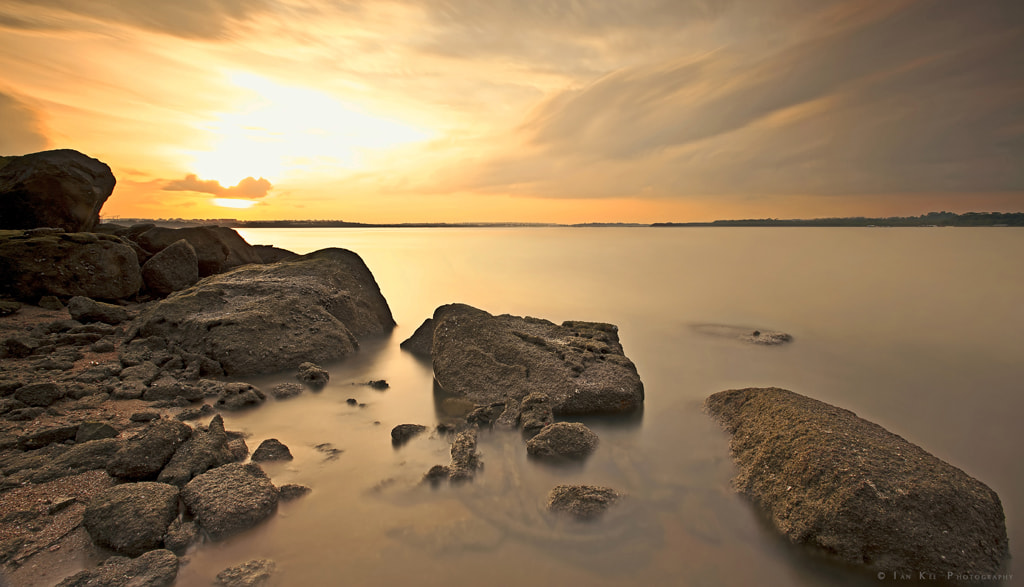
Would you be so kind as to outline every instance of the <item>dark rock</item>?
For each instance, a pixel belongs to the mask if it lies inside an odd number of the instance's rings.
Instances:
[[[476,424],[482,427],[491,426],[505,410],[505,402],[498,402],[488,405],[475,407],[466,417],[466,421],[470,424]]]
[[[38,227],[56,227],[68,232],[88,231],[98,224],[100,209],[114,188],[115,179],[108,165],[74,150],[62,149],[34,153],[9,159],[6,165],[0,168],[0,229],[30,229]]]
[[[224,428],[223,419],[219,414],[213,417],[208,427],[196,429],[176,451],[168,463],[159,474],[158,481],[180,487],[189,482],[192,478],[209,470],[235,461],[234,456],[228,447],[228,438]]]
[[[199,408],[188,408],[180,412],[176,417],[179,421],[195,420],[212,414],[216,411],[211,405],[203,403]]]
[[[547,395],[542,393],[531,393],[521,400],[520,407],[519,421],[524,434],[529,437],[539,433],[544,427],[553,423],[554,419],[553,413],[549,399]]]
[[[174,400],[180,398],[189,401],[199,401],[203,399],[205,395],[203,389],[196,385],[185,383],[169,378],[162,378],[153,382],[150,387],[145,390],[143,394],[143,399],[147,401],[161,401]]]
[[[111,399],[120,400],[128,400],[141,399],[145,389],[145,384],[141,381],[133,381],[120,382],[114,386],[111,392]]]
[[[154,255],[142,266],[141,272],[146,288],[149,292],[158,296],[165,296],[171,293],[188,288],[197,282],[199,278],[199,266],[196,251],[188,241],[181,239],[171,244]]]
[[[434,333],[434,320],[428,317],[414,332],[412,336],[400,344],[400,348],[407,351],[420,358],[429,360],[431,358],[433,337]]]
[[[123,368],[119,375],[120,379],[125,382],[136,381],[148,386],[151,383],[160,375],[160,367],[151,361],[145,361],[139,364]]]
[[[30,406],[45,407],[50,405],[63,397],[63,391],[56,383],[50,382],[42,382],[25,385],[14,392],[14,398]]]
[[[291,260],[301,255],[288,250],[269,245],[253,245],[252,249],[258,256],[262,263],[275,263],[281,261]]]
[[[149,253],[156,254],[170,247],[180,240],[185,240],[194,250],[197,260],[198,277],[208,277],[247,264],[262,263],[261,259],[247,242],[235,231],[229,228],[216,226],[198,226],[174,229],[163,227],[154,227],[138,235],[134,240]]]
[[[61,300],[55,296],[51,295],[45,295],[40,298],[37,305],[44,309],[56,311],[63,310],[65,307]]]
[[[41,407],[29,407],[27,408],[13,409],[5,415],[5,419],[12,421],[26,421],[34,419],[45,412],[45,409]]]
[[[338,359],[354,351],[358,337],[387,331],[395,325],[390,311],[372,275],[356,254],[339,249],[326,249],[289,261],[268,265],[251,265],[206,279],[146,308],[133,323],[127,338],[159,336],[189,352],[207,357],[219,363],[227,375],[236,376],[280,371],[295,368],[304,361],[322,362]]]
[[[434,465],[424,476],[424,480],[432,484],[436,484],[444,480],[448,480],[451,475],[451,468],[445,465]]]
[[[109,489],[96,496],[85,509],[84,524],[94,542],[131,556],[162,547],[164,535],[169,525],[178,516],[178,488],[164,483],[141,482],[122,484]]]
[[[178,555],[184,554],[187,550],[189,546],[198,542],[200,537],[199,527],[194,521],[190,520],[186,521],[178,519],[174,519],[168,527],[163,539],[164,547]]]
[[[306,486],[297,484],[287,484],[279,487],[279,499],[282,501],[290,501],[306,495],[311,492],[310,488]]]
[[[116,237],[86,233],[74,233],[35,237],[27,237],[23,234],[0,235],[0,273],[6,277],[0,284],[0,291],[21,300],[34,301],[45,295],[55,295],[63,297],[82,296],[97,299],[121,299],[133,296],[138,292],[142,282],[137,256],[131,248]]]
[[[0,399],[0,414],[5,414],[14,410],[25,408],[28,406],[21,401],[11,398]]]
[[[82,571],[63,580],[57,587],[170,587],[176,579],[178,568],[178,560],[174,553],[165,549],[149,551],[135,559],[118,556],[109,557],[100,567]]]
[[[229,437],[228,448],[232,452],[233,462],[237,462],[245,460],[249,455],[249,450],[244,438],[239,437],[233,438]]]
[[[32,431],[18,438],[18,447],[22,450],[32,450],[40,448],[53,443],[62,443],[69,440],[74,440],[79,428],[78,424],[66,425],[52,426]]]
[[[621,493],[611,488],[585,485],[558,485],[549,492],[547,506],[549,511],[567,514],[579,520],[586,520],[599,517],[624,496]]]
[[[146,410],[144,411],[136,412],[130,415],[129,419],[133,422],[149,422],[160,418],[160,414],[158,411],[150,410]]]
[[[122,447],[110,460],[106,468],[107,473],[114,477],[131,480],[154,479],[170,460],[179,446],[190,437],[192,430],[189,426],[175,420],[159,419],[154,422],[139,436],[125,441]]]
[[[36,338],[24,335],[15,335],[4,338],[0,344],[0,357],[23,358],[30,356],[42,345],[42,341]]]
[[[374,389],[378,390],[382,390],[389,389],[390,386],[386,380],[371,380],[367,382],[366,381],[366,385]]]
[[[345,400],[347,404],[350,405],[354,406],[358,404],[357,400],[353,398],[349,398]]]
[[[17,312],[21,308],[21,304],[19,302],[3,300],[0,300],[0,317],[11,315]]]
[[[76,443],[88,442],[94,440],[110,438],[116,438],[119,434],[118,430],[109,424],[101,422],[82,422],[77,428],[75,439]]]
[[[504,409],[495,422],[496,425],[502,428],[510,429],[514,428],[519,424],[521,417],[521,403],[514,399],[510,399],[505,402]]]
[[[105,353],[112,352],[117,349],[113,341],[105,340],[99,340],[94,343],[90,346],[89,350],[95,353]]]
[[[294,459],[288,447],[276,439],[271,438],[263,441],[252,454],[251,460],[256,461],[268,461],[291,460]]]
[[[229,410],[237,410],[261,404],[267,397],[257,388],[250,384],[238,382],[227,383],[222,385],[220,393],[215,403],[218,408]]]
[[[427,427],[422,425],[414,424],[401,424],[394,427],[391,432],[392,443],[395,445],[401,445],[405,443],[413,437],[427,430]]]
[[[274,397],[279,400],[291,398],[301,394],[303,390],[302,386],[294,383],[284,383],[274,386],[271,390],[271,392]]]
[[[68,311],[73,319],[83,323],[98,322],[114,325],[127,321],[129,317],[127,310],[120,306],[95,301],[87,297],[81,296],[73,296],[68,303]]]
[[[794,542],[809,545],[850,564],[879,571],[915,573],[924,569],[945,577],[947,573],[997,573],[1004,565],[1008,552],[1004,513],[998,495],[984,484],[906,440],[845,410],[786,390],[773,388],[731,390],[714,394],[705,401],[705,408],[732,434],[731,451],[739,470],[734,486],[763,510],[777,530]]]
[[[303,362],[298,367],[298,372],[295,378],[314,389],[322,389],[328,382],[330,377],[328,372],[314,363],[310,362]]]
[[[264,585],[270,577],[276,567],[275,563],[271,560],[265,559],[254,559],[240,565],[226,569],[217,574],[217,584],[226,587],[258,587]]]
[[[187,508],[198,520],[201,527],[215,540],[222,539],[254,526],[274,513],[278,500],[278,491],[260,467],[253,463],[245,464],[231,463],[211,470],[191,480],[180,493]]]
[[[440,306],[434,313],[430,348],[435,379],[440,388],[451,395],[467,397],[479,405],[521,399],[533,392],[546,393],[556,415],[616,413],[630,412],[642,406],[643,387],[634,365],[624,354],[614,325],[589,322],[565,322],[560,326],[541,319],[506,315],[496,316],[463,304]],[[407,346],[423,346],[422,342],[430,329],[425,323]]]
[[[325,455],[324,458],[325,461],[332,460],[336,460],[344,451],[335,447],[329,443],[322,443],[314,446],[315,449]]]
[[[448,468],[450,481],[463,481],[471,479],[475,474],[476,470],[482,466],[477,449],[477,432],[474,427],[456,434],[451,447],[451,463]]]
[[[582,423],[576,423],[558,422],[545,427],[535,436],[527,441],[527,451],[529,455],[539,457],[576,460],[584,458],[592,453],[597,447],[599,440],[598,436]]]

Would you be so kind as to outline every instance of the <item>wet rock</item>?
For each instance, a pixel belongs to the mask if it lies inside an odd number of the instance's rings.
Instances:
[[[848,563],[873,570],[915,573],[923,568],[943,576],[947,573],[994,573],[1003,567],[1008,551],[1004,514],[998,495],[981,482],[896,435],[843,409],[780,388],[729,390],[708,397],[704,408],[732,434],[731,451],[739,470],[734,486],[764,511],[777,530],[795,543],[806,544]]]
[[[41,382],[26,385],[18,389],[14,394],[14,398],[30,406],[41,407],[47,407],[63,397],[63,391],[56,383],[50,382]]]
[[[427,430],[426,426],[415,424],[401,424],[394,427],[391,432],[392,443],[395,445],[401,445],[407,442],[413,437]]]
[[[470,424],[476,424],[482,427],[491,426],[505,410],[505,402],[498,402],[488,405],[475,407],[466,417],[466,421]]]
[[[279,499],[282,501],[290,501],[306,495],[311,492],[310,488],[306,486],[298,484],[286,484],[279,487]]]
[[[249,450],[244,438],[239,437],[231,438],[229,435],[228,448],[231,452],[233,458],[233,462],[237,462],[245,460],[249,455]]]
[[[164,483],[142,482],[122,484],[111,488],[96,496],[85,509],[84,524],[94,542],[130,556],[135,556],[162,546],[164,535],[169,525],[178,515],[178,488]]]
[[[268,559],[254,559],[240,565],[226,569],[217,574],[217,584],[226,587],[258,587],[265,584],[269,579],[276,567],[275,563]]]
[[[139,480],[154,479],[170,460],[179,446],[191,436],[192,430],[189,426],[175,420],[157,419],[140,436],[123,441],[123,446],[110,460],[106,468],[107,473],[114,477],[130,480]]]
[[[73,319],[83,323],[99,322],[114,325],[127,321],[129,317],[126,309],[117,305],[99,302],[83,296],[73,296],[68,303],[68,311]]]
[[[434,331],[434,320],[428,317],[414,332],[412,336],[400,344],[400,348],[422,359],[430,360],[431,356]]]
[[[547,506],[550,511],[569,515],[578,520],[589,520],[600,516],[623,497],[621,493],[611,488],[586,485],[558,485],[551,490],[548,496]]]
[[[294,383],[283,383],[275,386],[271,389],[271,393],[277,400],[287,399],[301,394],[303,390],[302,386]]]
[[[220,393],[215,403],[216,407],[227,410],[238,410],[258,405],[265,401],[266,397],[260,390],[250,384],[238,382],[222,384]]]
[[[249,265],[204,280],[146,308],[132,324],[126,338],[159,336],[186,351],[217,361],[227,375],[238,376],[294,369],[303,361],[321,362],[339,359],[355,350],[359,336],[386,332],[395,326],[390,311],[372,275],[356,254],[339,249],[326,249],[289,261],[267,265]]]
[[[39,300],[37,304],[41,308],[49,310],[59,311],[65,308],[64,304],[56,296],[50,295],[44,295]]]
[[[251,457],[253,461],[269,461],[292,460],[293,458],[288,447],[275,438],[263,440],[253,453]]]
[[[546,458],[580,460],[590,455],[597,447],[599,440],[598,436],[582,423],[558,422],[545,427],[535,436],[527,441],[527,451],[529,455]]]
[[[450,480],[455,481],[462,481],[471,479],[475,474],[476,470],[482,466],[477,449],[477,431],[474,427],[456,434],[451,449],[451,463],[448,468]]]
[[[34,153],[10,159],[0,170],[0,229],[32,229],[38,227],[54,227],[69,232],[89,231],[99,223],[99,211],[114,189],[115,179],[109,167],[102,162],[70,149],[61,149]]]
[[[175,452],[168,463],[159,474],[158,481],[181,487],[198,475],[217,467],[233,462],[235,458],[228,446],[228,438],[224,428],[223,418],[219,414],[214,416],[207,427],[194,430],[191,435]]]
[[[77,424],[72,425],[66,425],[50,426],[43,428],[34,430],[18,438],[18,447],[22,450],[34,450],[55,443],[62,443],[69,440],[74,440],[79,428]]]
[[[164,547],[178,555],[183,555],[191,545],[197,543],[200,537],[199,527],[194,521],[190,520],[186,521],[178,519],[174,519],[168,527],[163,539]]]
[[[57,587],[170,587],[175,581],[178,570],[178,560],[174,553],[164,548],[148,552],[134,559],[118,556],[110,557],[99,567],[82,571],[63,580]]]
[[[142,282],[137,256],[131,248],[116,237],[86,233],[73,233],[31,237],[23,233],[0,235],[0,273],[6,277],[0,284],[0,291],[20,300],[34,301],[45,295],[55,295],[63,297],[81,296],[107,300],[129,298],[138,292]]]
[[[196,257],[198,276],[203,277],[217,274],[242,265],[263,262],[249,244],[235,231],[227,227],[211,226],[200,226],[174,229],[163,227],[154,227],[140,234],[134,239],[142,248],[156,257],[161,252],[173,246],[183,239],[192,249]]]
[[[102,422],[82,422],[77,428],[75,439],[75,443],[80,443],[109,438],[115,438],[119,435],[119,431],[109,424]]]
[[[328,372],[314,363],[310,362],[304,362],[299,365],[296,378],[300,381],[314,389],[322,389],[328,382],[330,377]]]
[[[191,480],[181,492],[181,497],[189,511],[197,518],[201,527],[215,540],[222,539],[254,526],[274,513],[278,500],[278,491],[259,465],[231,463],[211,470]]]
[[[629,412],[641,407],[643,400],[643,387],[634,365],[624,354],[614,325],[589,322],[564,322],[561,326],[542,319],[506,315],[496,316],[463,304],[440,306],[434,313],[430,350],[436,383],[447,393],[468,398],[480,405],[522,399],[534,391],[546,394],[556,415],[615,413]],[[407,346],[423,346],[416,339],[426,339],[429,328],[425,323]]]
[[[147,290],[156,296],[165,296],[171,293],[185,289],[196,283],[199,278],[199,266],[198,259],[195,249],[185,239],[180,239],[155,254],[142,266],[141,273]]]
[[[519,419],[524,435],[530,437],[538,433],[546,426],[551,425],[554,421],[554,417],[550,401],[547,395],[542,393],[531,393],[522,399],[520,406],[520,410]]]
[[[386,380],[369,380],[364,384],[376,390],[384,390],[389,389],[390,385]]]

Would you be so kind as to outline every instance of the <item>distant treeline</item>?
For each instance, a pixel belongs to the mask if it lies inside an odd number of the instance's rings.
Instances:
[[[943,211],[930,213],[919,216],[878,218],[857,217],[806,219],[770,219],[718,220],[713,222],[673,223],[654,223],[652,227],[755,226],[796,226],[819,227],[868,227],[872,226],[887,227],[954,226],[966,227],[973,226],[1024,226],[1024,213],[978,213],[972,212],[961,214]]]

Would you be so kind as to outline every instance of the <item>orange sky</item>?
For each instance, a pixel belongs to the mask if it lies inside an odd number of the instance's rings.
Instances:
[[[933,211],[1022,211],[1024,205],[1024,4],[1018,0],[840,0],[767,0],[750,4],[724,0],[641,0],[617,3],[600,0],[373,0],[180,0],[158,3],[130,0],[0,0],[0,154],[15,155],[51,148],[75,148],[111,165],[119,184],[102,211],[103,217],[295,219],[314,218],[370,222],[468,221],[607,222],[703,221],[724,218],[912,215]]]

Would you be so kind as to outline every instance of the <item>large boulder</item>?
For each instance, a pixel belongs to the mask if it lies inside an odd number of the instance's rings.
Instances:
[[[211,470],[192,479],[182,490],[181,497],[187,508],[198,520],[200,525],[213,540],[220,540],[252,527],[273,514],[276,509],[279,497],[278,491],[259,465],[253,463],[245,464],[232,463]]]
[[[186,441],[179,447],[158,476],[158,481],[180,487],[189,482],[192,478],[209,470],[235,461],[234,456],[228,447],[228,438],[224,428],[223,418],[218,413],[211,421],[208,427],[196,429]]]
[[[146,289],[150,292],[159,296],[165,296],[169,294],[189,287],[197,282],[199,278],[199,266],[196,251],[188,241],[180,239],[155,254],[142,265],[141,272]]]
[[[429,335],[435,381],[448,394],[467,397],[478,404],[520,400],[533,391],[547,394],[556,415],[615,413],[629,412],[641,407],[644,397],[643,387],[634,364],[624,356],[615,325],[589,322],[564,322],[561,326],[542,319],[506,315],[496,316],[464,304],[440,306],[434,313],[432,333],[425,323],[415,334],[418,339],[403,345],[417,349],[429,348],[424,339]]]
[[[44,296],[51,295],[64,297],[83,296],[95,299],[120,299],[134,296],[140,289],[142,281],[138,257],[131,247],[117,237],[102,234],[84,233],[59,233],[37,234],[31,232],[18,231],[0,233],[0,274],[5,277],[0,283],[0,292],[22,300],[34,302]]]
[[[127,337],[162,337],[185,351],[202,355],[219,363],[227,375],[239,376],[293,369],[305,361],[325,362],[338,359],[356,350],[359,336],[386,332],[395,325],[390,310],[369,270],[356,254],[342,249],[325,249],[292,260],[269,265],[250,265],[202,280],[193,287],[176,293],[149,306],[132,324]]]
[[[130,556],[137,556],[149,550],[160,548],[169,525],[178,516],[178,488],[168,484],[152,482],[119,484],[96,496],[85,508],[83,522],[94,542]]]
[[[168,463],[180,445],[191,436],[192,429],[187,425],[175,420],[156,419],[140,436],[123,441],[123,445],[107,464],[106,471],[111,476],[127,480],[141,480],[154,479]]]
[[[161,549],[148,552],[134,559],[120,556],[113,556],[104,561],[101,566],[82,571],[63,580],[57,587],[170,587],[174,582],[178,573],[179,560],[172,551]]]
[[[109,167],[100,161],[70,149],[59,149],[10,158],[0,169],[0,229],[30,229],[40,227],[55,227],[70,232],[89,232],[98,223],[100,209],[115,187],[115,179]]]
[[[777,530],[795,543],[806,544],[853,565],[863,566],[873,571],[916,573],[923,570],[941,575],[998,573],[1007,558],[1008,548],[1003,508],[997,494],[984,484],[906,440],[846,410],[783,389],[769,388],[722,391],[707,398],[704,408],[732,434],[731,451],[739,470],[734,486],[764,511]]]
[[[185,240],[193,249],[196,255],[199,276],[204,277],[217,274],[242,265],[263,262],[257,252],[235,231],[227,227],[211,226],[198,226],[174,229],[165,227],[154,227],[138,235],[134,240],[150,254],[157,254],[173,245],[180,240]]]

